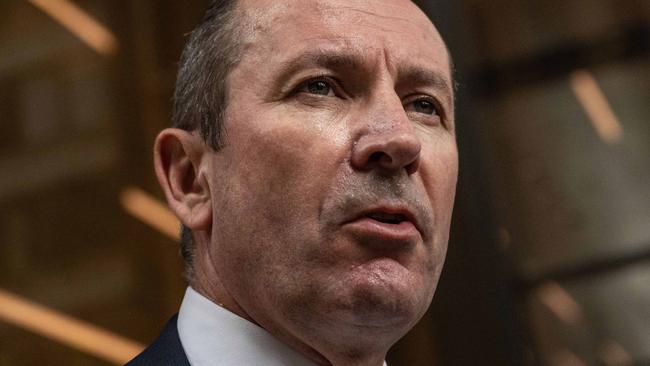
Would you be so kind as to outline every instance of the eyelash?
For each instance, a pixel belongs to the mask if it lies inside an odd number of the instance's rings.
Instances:
[[[340,81],[333,77],[325,74],[321,75],[315,76],[303,81],[296,87],[292,93],[294,95],[303,92],[310,95],[317,96],[315,94],[303,91],[311,83],[322,81],[326,83],[329,86],[336,97],[342,98],[347,96],[340,85]],[[442,120],[443,118],[443,109],[438,101],[434,98],[430,96],[419,94],[412,94],[403,99],[408,102],[402,105],[404,105],[405,112],[410,112],[406,110],[408,105],[422,101],[432,104],[435,113],[430,116],[436,116]],[[408,100],[413,97],[416,97],[411,100]]]
[[[323,74],[318,76],[312,77],[299,83],[292,93],[294,95],[299,93],[311,83],[317,82],[321,81],[326,83],[332,90],[336,97],[340,97],[345,96],[345,94],[340,86],[340,82],[335,78],[331,76]]]
[[[404,99],[408,101],[405,105],[413,104],[419,102],[426,102],[431,104],[434,110],[434,114],[442,118],[443,114],[443,109],[438,101],[434,97],[418,94],[414,94]],[[410,100],[408,99],[414,97],[414,98]]]

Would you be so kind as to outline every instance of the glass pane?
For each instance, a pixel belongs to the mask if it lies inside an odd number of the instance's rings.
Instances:
[[[610,144],[602,140],[572,90],[568,77],[514,92],[499,101],[491,101],[482,108],[484,124],[480,127],[488,147],[488,159],[492,180],[493,202],[496,207],[505,245],[520,270],[528,276],[548,271],[647,248],[650,242],[650,171],[650,126],[647,122],[650,111],[650,106],[647,102],[650,95],[650,70],[645,62],[606,66],[593,71],[595,79],[609,101],[623,131],[622,141]]]
[[[544,365],[560,365],[564,364],[587,365],[642,365],[650,361],[650,289],[650,265],[646,262],[615,271],[592,276],[584,279],[561,283],[546,283],[532,292],[528,299],[528,310],[536,344]]]

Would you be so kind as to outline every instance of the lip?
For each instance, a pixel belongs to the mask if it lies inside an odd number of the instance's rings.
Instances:
[[[412,211],[405,207],[391,206],[379,206],[364,210],[355,216],[344,224],[358,234],[367,237],[374,237],[378,239],[399,242],[410,242],[422,235],[416,217]],[[399,223],[388,223],[376,220],[368,216],[374,213],[378,213],[398,215],[404,216],[405,220]]]

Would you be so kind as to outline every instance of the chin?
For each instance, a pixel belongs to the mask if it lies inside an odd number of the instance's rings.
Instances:
[[[396,262],[389,260],[362,266],[352,273],[350,280],[347,294],[349,298],[345,301],[345,311],[349,313],[351,322],[359,326],[365,326],[378,328],[383,327],[404,327],[408,329],[419,320],[429,306],[431,299],[430,291],[422,285],[421,278],[413,274]]]

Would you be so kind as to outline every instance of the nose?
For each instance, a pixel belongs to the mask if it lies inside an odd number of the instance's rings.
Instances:
[[[375,120],[361,133],[352,150],[351,163],[355,169],[364,170],[371,170],[375,169],[387,174],[394,174],[404,169],[409,176],[418,171],[420,161],[421,143],[414,130],[412,123],[406,115],[400,101],[399,107],[385,113],[371,117]]]

